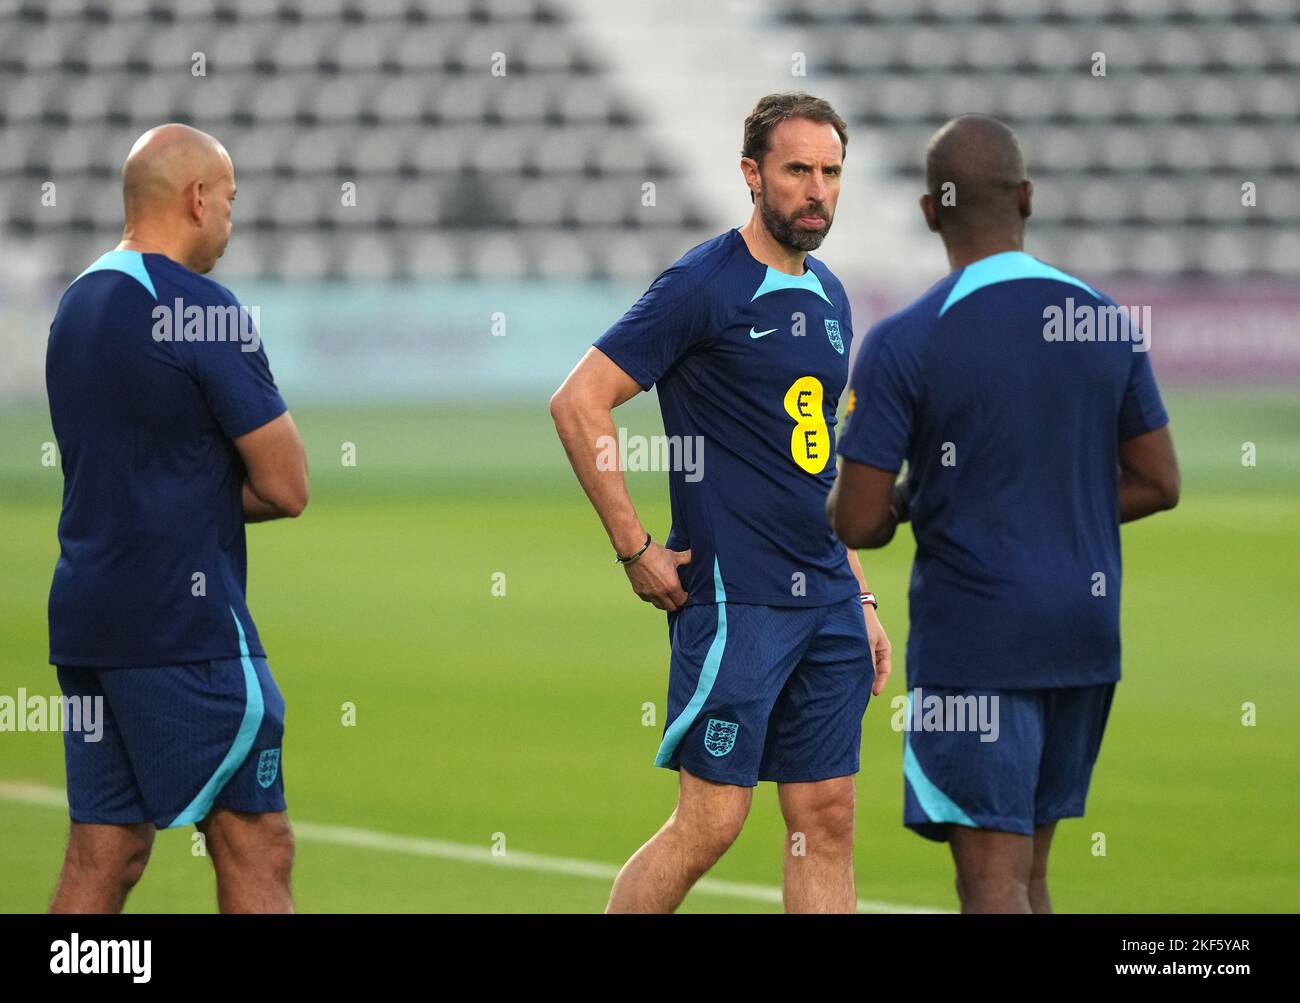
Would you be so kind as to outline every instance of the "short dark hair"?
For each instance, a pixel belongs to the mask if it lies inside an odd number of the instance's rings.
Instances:
[[[785,121],[800,118],[819,123],[830,123],[840,138],[843,156],[847,148],[847,124],[828,102],[803,92],[787,92],[767,95],[761,98],[745,121],[741,156],[761,163],[761,157],[770,149],[770,136],[775,127]]]
[[[1027,179],[1024,159],[1016,135],[1007,124],[993,117],[980,114],[964,114],[948,121],[930,138],[926,153],[926,185],[937,216],[947,228],[979,229],[1000,220],[1020,218],[1020,192]],[[949,183],[956,202],[945,202],[943,187]]]

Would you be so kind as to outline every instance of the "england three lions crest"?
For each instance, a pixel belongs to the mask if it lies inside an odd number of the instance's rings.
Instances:
[[[715,757],[722,757],[731,752],[734,746],[739,727],[738,723],[729,722],[716,719],[709,719],[704,740],[706,750]]]
[[[256,776],[258,784],[263,788],[268,788],[274,783],[279,770],[280,754],[280,748],[262,750],[258,759]]]
[[[844,345],[841,334],[838,319],[826,319],[824,322],[827,335],[832,346],[840,355],[844,354]]]

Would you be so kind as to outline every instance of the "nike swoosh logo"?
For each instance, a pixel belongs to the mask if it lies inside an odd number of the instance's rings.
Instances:
[[[775,328],[760,332],[756,331],[751,327],[749,334],[752,339],[758,339],[776,331]]]

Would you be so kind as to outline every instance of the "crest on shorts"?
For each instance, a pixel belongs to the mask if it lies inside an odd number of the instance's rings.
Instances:
[[[722,757],[732,751],[740,724],[716,719],[708,719],[704,742],[706,750],[715,757]]]
[[[824,322],[827,335],[832,346],[841,356],[844,352],[844,345],[841,335],[839,323],[837,319],[825,319]]]
[[[277,748],[263,750],[260,754],[257,766],[257,782],[263,788],[269,788],[275,781],[278,773],[281,749]]]

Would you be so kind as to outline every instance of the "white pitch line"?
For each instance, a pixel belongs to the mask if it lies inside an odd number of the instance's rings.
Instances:
[[[538,872],[612,881],[620,868],[613,864],[512,850],[501,856],[494,855],[490,848],[423,837],[405,836],[358,828],[300,821],[292,821],[296,839],[334,845]],[[694,886],[692,893],[782,905],[782,893],[779,887],[704,877]],[[0,780],[0,801],[67,810],[66,796],[62,790],[39,784]],[[870,900],[858,900],[857,912],[903,914],[942,912],[941,910]]]

